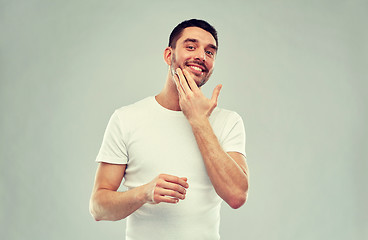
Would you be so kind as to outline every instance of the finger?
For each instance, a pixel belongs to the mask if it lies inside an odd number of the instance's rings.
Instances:
[[[177,68],[177,73],[179,77],[180,81],[180,85],[181,84],[183,88],[185,93],[189,93],[191,92],[191,88],[190,90],[187,80],[187,79],[184,75],[182,70],[179,68]]]
[[[178,184],[184,187],[184,188],[188,188],[189,186],[187,182],[182,178],[180,178],[176,176],[165,174],[161,174],[160,177],[166,181],[169,182],[176,184]]]
[[[186,78],[191,90],[194,91],[200,90],[199,89],[196,83],[190,75],[190,73],[185,69],[184,68],[183,72]]]
[[[184,187],[178,184],[173,183],[164,181],[160,182],[158,182],[157,185],[162,188],[165,189],[176,191],[182,194],[186,194],[186,191]]]
[[[177,184],[185,188],[188,188],[189,186],[189,185],[186,180],[185,182],[183,179],[176,177],[172,178],[174,179],[170,179],[166,181],[176,184]]]
[[[162,196],[158,195],[156,196],[155,197],[155,203],[165,202],[168,203],[172,203],[174,204],[179,202],[179,199],[166,196]]]
[[[177,74],[174,75],[174,80],[176,84],[177,90],[179,94],[179,96],[183,96],[185,93],[183,89],[181,83],[180,85],[180,81],[179,78]]]
[[[168,196],[169,196],[173,198],[182,199],[182,200],[185,199],[185,194],[182,194],[176,191],[167,189],[160,188],[156,188],[155,193],[155,195]]]
[[[186,177],[182,177],[180,178],[187,182],[188,179]]]
[[[215,102],[215,105],[217,105],[218,99],[218,97],[222,88],[222,85],[220,84],[216,86],[213,92],[211,100],[214,104]]]

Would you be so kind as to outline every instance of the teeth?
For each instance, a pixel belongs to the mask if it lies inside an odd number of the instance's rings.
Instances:
[[[191,68],[198,71],[202,71],[202,69],[198,67],[194,66],[190,66]]]

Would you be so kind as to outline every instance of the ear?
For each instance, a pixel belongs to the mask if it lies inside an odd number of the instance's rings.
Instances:
[[[172,58],[172,54],[173,50],[171,47],[166,47],[168,48],[165,48],[163,57],[164,57],[165,62],[170,66],[171,66],[172,59],[170,58]]]

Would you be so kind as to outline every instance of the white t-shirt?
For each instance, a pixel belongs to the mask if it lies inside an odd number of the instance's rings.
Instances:
[[[181,111],[172,111],[163,107],[152,97],[148,97],[134,104],[116,110],[109,121],[96,162],[105,162],[115,164],[127,164],[123,184],[130,189],[146,184],[162,173],[188,178],[189,187],[186,194],[186,199],[176,204],[161,203],[157,204],[146,204],[130,215],[127,219],[126,240],[144,240],[151,239],[169,240],[192,239],[209,240],[219,239],[220,208],[222,200],[217,194],[208,176],[197,144],[190,125]],[[239,152],[245,156],[245,133],[242,119],[237,113],[219,108],[215,108],[209,119],[215,134],[225,152]]]

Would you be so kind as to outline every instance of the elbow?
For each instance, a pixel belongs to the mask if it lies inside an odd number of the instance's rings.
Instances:
[[[103,221],[101,220],[108,221],[117,221],[125,218],[127,216],[121,217],[116,215],[115,212],[113,213],[106,208],[107,203],[97,197],[93,197],[92,195],[89,205],[89,211],[95,221]]]
[[[244,205],[247,200],[247,193],[242,193],[244,194],[235,195],[237,196],[232,196],[227,202],[230,207],[234,209],[237,209]]]
[[[239,208],[245,204],[248,198],[248,185],[245,189],[238,191],[233,191],[233,194],[229,196],[229,197],[226,202],[230,207],[234,209],[238,209]]]
[[[93,219],[97,222],[102,220],[102,218],[100,218],[100,217],[96,215],[91,212]]]
[[[230,207],[234,209],[238,209],[239,208],[245,204],[248,198],[248,191],[249,187],[248,180],[243,186],[236,191],[233,191],[233,193],[230,197],[228,201],[226,201]]]
[[[101,218],[98,214],[98,212],[97,212],[93,202],[91,198],[91,200],[89,206],[89,211],[92,216],[93,217],[95,221],[98,221],[103,220]]]
[[[92,209],[90,209],[90,213],[95,221],[100,221],[103,219]]]
[[[98,203],[96,199],[92,196],[90,200],[89,207],[89,211],[95,221],[99,221],[104,220],[102,215],[101,212],[101,208],[100,208]]]

